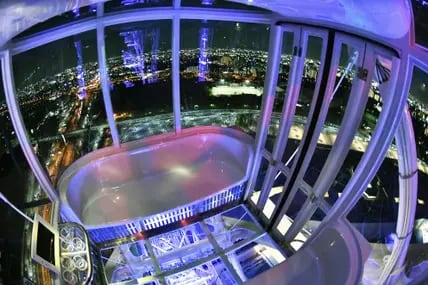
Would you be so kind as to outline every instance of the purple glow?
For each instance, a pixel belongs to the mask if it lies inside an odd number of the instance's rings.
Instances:
[[[124,66],[129,68],[133,70],[136,75],[141,78],[142,85],[146,83],[144,71],[145,64],[144,63],[144,44],[143,40],[144,36],[143,32],[140,30],[135,30],[133,31],[123,32],[119,34],[124,37],[124,41],[128,49],[126,50],[122,50],[122,54],[123,62]]]
[[[198,81],[200,82],[204,82],[209,72],[208,59],[208,55],[209,39],[210,29],[206,27],[204,27],[200,29],[200,39],[199,46],[200,52],[199,56],[198,73]]]
[[[141,4],[158,3],[160,1],[158,0],[122,0],[121,3],[122,6],[126,6],[130,5]]]
[[[123,65],[132,70],[137,75],[139,80],[144,84],[149,83],[147,84],[155,83],[158,78],[157,72],[158,66],[158,57],[160,34],[160,28],[153,28],[155,29],[140,30],[136,30],[120,33],[121,36],[124,37],[124,41],[127,47],[127,50],[122,50]],[[148,55],[144,53],[144,40],[151,42],[151,52],[150,65],[146,65],[146,60],[149,60]],[[133,87],[129,83],[125,83],[126,87]],[[130,81],[134,81],[131,78]]]
[[[151,33],[152,47],[151,69],[152,76],[149,80],[149,83],[155,83],[157,80],[157,62],[159,46],[160,33],[160,29],[158,28],[154,28]]]
[[[77,95],[80,100],[86,99],[87,95],[85,86],[84,73],[83,65],[82,50],[81,41],[79,40],[80,41],[75,41],[74,44],[76,50],[78,63],[77,66],[77,75],[78,91]]]
[[[213,5],[214,1],[215,0],[202,0],[201,4],[204,5]]]

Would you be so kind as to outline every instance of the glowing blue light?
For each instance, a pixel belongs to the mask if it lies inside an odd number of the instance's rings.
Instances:
[[[160,33],[160,29],[158,28],[154,28],[151,33],[152,46],[152,50],[151,55],[152,55],[151,62],[151,69],[152,77],[148,80],[150,80],[150,83],[155,83],[157,80],[157,63],[159,47]]]
[[[153,28],[155,29],[137,30],[129,31],[120,33],[124,40],[127,50],[122,50],[122,57],[124,66],[132,70],[139,78],[143,84],[150,83],[154,83],[157,81],[158,77],[157,71],[160,34],[160,28]],[[151,52],[150,65],[146,66],[145,62],[148,58],[147,54],[144,54],[144,41],[147,40],[152,43]],[[133,85],[128,81],[124,83],[126,87],[132,87]]]
[[[200,29],[200,39],[199,46],[200,52],[199,56],[198,73],[198,81],[201,82],[205,81],[208,74],[209,73],[208,58],[209,39],[210,29],[206,27],[204,27]]]
[[[213,5],[214,1],[215,0],[202,0],[202,5]]]
[[[83,63],[82,50],[81,41],[79,40],[80,41],[75,41],[74,44],[76,50],[77,56],[77,77],[76,75],[78,86],[78,91],[77,95],[80,100],[86,99],[87,95],[85,85],[84,72]]]
[[[144,4],[157,3],[160,1],[158,0],[122,0],[121,3],[122,6],[125,6],[139,4]]]
[[[135,30],[133,31],[123,32],[119,34],[124,38],[125,45],[129,48],[126,50],[122,50],[122,57],[124,66],[129,68],[134,71],[135,75],[139,76],[144,85],[146,81],[144,70],[144,46],[143,42],[144,38],[143,32],[140,30]]]

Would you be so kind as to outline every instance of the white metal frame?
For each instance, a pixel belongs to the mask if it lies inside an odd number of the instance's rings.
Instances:
[[[274,182],[274,178],[278,171],[278,164],[282,164],[282,156],[285,149],[295,110],[295,106],[299,97],[302,73],[304,65],[302,61],[303,56],[299,56],[296,52],[293,56],[292,62],[290,67],[289,80],[291,82],[296,82],[296,84],[288,84],[287,89],[284,95],[280,94],[280,96],[284,96],[284,100],[280,123],[280,127],[271,156],[269,160],[273,162],[268,167],[262,187],[260,196],[257,202],[257,208],[262,209],[265,205]],[[301,39],[301,27],[297,26],[288,26],[286,27],[282,26],[283,33],[292,32],[294,36],[292,48],[296,51],[301,45],[300,43]],[[281,54],[276,60],[280,61]],[[305,50],[302,54],[305,54]],[[255,189],[251,189],[253,192]]]
[[[364,80],[355,75],[352,85],[352,89],[347,104],[340,128],[338,132],[336,140],[332,147],[320,174],[313,187],[313,195],[307,199],[304,205],[290,228],[287,232],[284,238],[287,241],[291,241],[303,227],[305,223],[309,220],[318,207],[319,200],[324,199],[324,195],[330,188],[339,172],[349,150],[362,118],[365,110],[374,69],[375,59],[374,54],[365,51],[365,43],[339,34],[336,38],[334,55],[336,55],[333,66],[337,66],[340,55],[342,44],[346,44],[352,47],[356,47],[359,52],[359,56],[356,67],[368,70],[367,78]],[[318,137],[324,124],[328,110],[329,102],[327,102],[327,108],[323,110],[324,112],[322,119],[317,122],[316,132],[311,143],[316,147]],[[307,166],[302,169],[304,171],[301,175],[302,179],[309,165],[310,157]],[[330,95],[325,99],[331,101]],[[333,85],[336,77],[332,79]],[[333,92],[332,88],[329,92]]]
[[[105,108],[108,123],[111,133],[113,144],[116,148],[120,146],[120,138],[116,122],[115,123],[113,107],[111,100],[110,87],[109,80],[107,63],[105,49],[105,29],[103,25],[99,23],[96,28],[97,36],[97,41],[98,59],[99,67],[100,81],[102,92]]]
[[[267,69],[265,77],[264,88],[261,108],[261,112],[257,127],[254,148],[254,156],[251,168],[252,168],[250,177],[247,184],[247,188],[244,196],[244,200],[247,200],[255,185],[262,158],[262,152],[266,142],[268,131],[268,127],[270,122],[276,91],[280,62],[278,59],[280,58],[282,49],[283,33],[282,27],[278,25],[272,24],[270,30],[270,37],[268,58]]]

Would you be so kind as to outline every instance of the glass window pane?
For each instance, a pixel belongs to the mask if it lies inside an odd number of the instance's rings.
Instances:
[[[76,21],[84,18],[91,17],[95,17],[97,13],[97,3],[79,8],[74,9],[57,16],[55,16],[44,21],[36,24],[28,29],[22,32],[14,38],[20,38],[32,35],[33,34],[45,31],[45,30]]]
[[[36,211],[45,218],[50,219],[50,214],[51,204],[37,182],[23,153],[15,132],[7,109],[3,83],[0,84],[0,187],[2,195],[13,204],[23,211],[31,219]],[[49,272],[38,265],[30,258],[30,252],[32,225],[4,202],[0,200],[0,229],[0,240],[2,241],[1,252],[1,284],[14,284],[19,280],[29,280],[37,284],[46,284],[40,277],[42,275],[46,278],[50,278]],[[0,78],[2,78],[2,72],[0,68]]]
[[[104,4],[104,8],[106,12],[116,11],[121,10],[133,9],[151,7],[172,6],[172,0],[112,0],[110,1],[106,1]]]
[[[246,281],[264,272],[274,266],[281,263],[285,260],[285,256],[282,252],[267,234],[266,234],[226,255],[227,257],[242,281]]]
[[[261,96],[263,92],[264,77],[266,69],[269,27],[265,25],[231,22],[183,20],[181,26],[180,78],[181,82],[181,119],[183,128],[205,125],[214,125],[226,127],[241,126],[244,131],[251,132],[255,130],[256,119],[253,117],[258,115],[261,103]]]
[[[398,174],[397,160],[386,158],[383,162],[376,175],[369,185],[359,201],[347,216],[348,220],[356,227],[369,242],[380,243],[386,243],[390,233],[395,233],[398,210],[399,195]],[[336,197],[326,198],[330,204],[342,192],[335,192]]]
[[[244,207],[241,205],[227,211],[204,220],[211,233],[220,247],[224,250],[239,242],[247,241],[252,239],[261,234],[262,230],[253,217]]]
[[[424,48],[428,48],[428,23],[426,19],[427,19],[428,15],[428,2],[425,0],[412,0],[413,11],[415,31],[415,39],[416,43],[424,47]]]
[[[181,0],[181,5],[184,6],[208,7],[217,8],[225,8],[234,9],[251,10],[264,11],[264,9],[249,5],[245,5],[243,4],[225,0]]]
[[[301,81],[300,91],[293,119],[292,126],[288,135],[290,140],[287,142],[286,149],[282,156],[282,162],[291,167],[294,158],[298,150],[298,146],[302,140],[307,122],[307,118],[312,104],[316,104],[313,101],[315,89],[318,77],[319,70],[322,60],[323,39],[317,36],[309,35],[307,41],[307,52],[306,54],[304,68]],[[286,88],[288,78],[285,78],[280,75],[280,88],[286,90]],[[283,69],[288,70],[292,67],[288,60],[288,66]],[[265,145],[268,149],[269,145]]]
[[[295,37],[294,32],[284,31],[280,65],[277,87],[274,103],[273,105],[271,119],[269,127],[268,136],[265,144],[265,148],[270,151],[272,151],[275,141],[279,131],[280,125],[281,115],[283,108],[286,93],[292,60],[294,37]],[[256,128],[258,124],[254,124],[254,128]]]
[[[427,112],[428,100],[428,74],[424,72],[420,68],[416,67],[413,70],[413,76],[408,99],[408,103],[410,112],[412,117],[412,121],[414,129],[416,142],[417,155],[419,159],[425,163],[428,163],[428,144],[427,140],[428,132],[428,121],[427,123],[428,116]]]
[[[85,33],[62,39],[17,55],[13,56],[13,66],[17,93],[26,129],[37,155],[54,183],[65,168],[77,159],[87,153],[111,144],[110,134],[107,123],[104,105],[99,82],[95,30]]]
[[[428,196],[426,191],[428,183],[428,125],[427,120],[428,116],[427,112],[428,106],[428,74],[418,67],[414,67],[412,80],[408,100],[408,104],[411,115],[415,135],[417,156],[418,156],[418,198],[412,239],[408,252],[408,257],[406,261],[406,270],[412,278],[423,272],[422,269],[428,258],[426,251],[428,243],[428,221],[427,217],[428,207]]]
[[[339,64],[335,81],[335,87],[333,92],[333,96],[329,105],[326,120],[323,129],[318,138],[317,147],[308,167],[306,171],[304,179],[309,185],[314,186],[315,183],[327,158],[333,144],[344,114],[348,102],[352,87],[352,82],[356,73],[356,64],[359,54],[358,50],[348,44],[342,43],[340,51]]]
[[[151,21],[106,27],[106,53],[110,85],[110,92],[114,115],[116,120],[121,142],[126,142],[149,136],[173,131],[171,68],[171,20]]]

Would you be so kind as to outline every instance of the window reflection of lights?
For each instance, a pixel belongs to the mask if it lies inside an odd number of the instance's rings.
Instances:
[[[376,200],[376,196],[367,194],[365,191],[363,194],[364,199],[369,200],[371,201]]]
[[[178,167],[172,167],[172,172],[178,174],[182,176],[190,176],[192,173],[192,171],[188,168],[180,166],[176,166]]]

